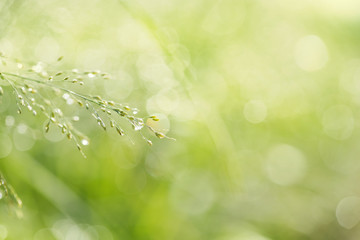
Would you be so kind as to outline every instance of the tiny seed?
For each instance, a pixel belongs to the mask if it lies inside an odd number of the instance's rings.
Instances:
[[[155,132],[155,135],[159,138],[161,139],[166,137],[163,133],[159,132]]]
[[[37,90],[32,88],[28,90],[33,94],[37,93]]]
[[[155,117],[154,115],[150,117],[153,121],[159,121],[160,120],[156,115]]]
[[[124,134],[124,132],[118,127],[116,127],[116,130],[120,136],[123,136]]]
[[[120,115],[121,116],[126,116],[127,114],[127,113],[123,111],[118,109],[117,111]]]
[[[93,115],[97,120],[98,125],[100,126],[105,130],[106,130],[106,126],[104,122],[101,120],[103,119],[101,119],[96,116],[95,115],[94,113]]]
[[[67,133],[67,137],[69,140],[72,139],[72,135],[69,131],[69,133]]]

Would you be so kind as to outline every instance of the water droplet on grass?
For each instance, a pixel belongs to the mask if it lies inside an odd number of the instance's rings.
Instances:
[[[89,145],[89,141],[86,139],[82,139],[81,141],[82,145],[86,146]]]

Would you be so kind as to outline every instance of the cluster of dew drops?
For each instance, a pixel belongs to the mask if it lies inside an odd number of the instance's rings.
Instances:
[[[40,110],[48,119],[45,128],[46,134],[52,125],[57,126],[68,139],[74,141],[78,149],[85,158],[81,145],[89,145],[89,139],[74,127],[72,122],[76,122],[80,120],[79,116],[74,116],[70,119],[64,116],[63,111],[48,97],[50,92],[60,97],[69,105],[76,103],[80,107],[84,107],[96,121],[101,128],[106,131],[108,127],[115,129],[118,134],[122,136],[127,135],[121,127],[119,123],[119,119],[124,119],[131,124],[134,130],[139,132],[144,140],[150,145],[153,143],[140,131],[145,127],[157,137],[161,139],[166,138],[174,140],[144,122],[147,118],[153,121],[159,121],[158,117],[153,115],[144,118],[136,116],[139,110],[110,100],[106,100],[99,96],[93,96],[81,93],[73,89],[72,84],[80,86],[85,85],[86,81],[90,79],[102,79],[106,80],[112,77],[108,74],[98,70],[94,71],[80,71],[76,69],[61,71],[57,71],[45,70],[47,66],[41,62],[34,64],[26,64],[16,59],[10,59],[0,52],[0,60],[3,66],[11,65],[9,72],[0,70],[0,81],[5,82],[16,97],[16,102],[19,114],[23,113],[23,109],[30,111],[35,117]],[[4,95],[4,90],[0,85],[0,96]],[[58,57],[57,62],[61,61],[64,57]],[[72,83],[69,85],[63,85],[63,83]]]

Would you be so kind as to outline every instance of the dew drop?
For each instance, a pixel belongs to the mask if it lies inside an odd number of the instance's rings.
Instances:
[[[96,75],[93,73],[89,73],[88,76],[90,78],[94,78]]]
[[[74,102],[75,101],[71,98],[70,98],[66,100],[67,105],[72,105]]]
[[[57,108],[53,110],[55,111],[54,112],[58,114],[59,116],[63,116],[63,114],[61,110],[62,109]]]
[[[89,145],[89,141],[86,139],[82,139],[81,141],[82,145],[86,146]]]
[[[64,94],[62,95],[64,96],[62,96],[64,100],[65,100],[69,99],[70,95],[66,93]]]
[[[144,126],[144,122],[140,119],[137,118],[132,121],[132,122],[134,130],[137,131],[141,130]]]
[[[143,126],[136,124],[132,125],[134,126],[134,130],[137,131],[141,130],[143,127]]]

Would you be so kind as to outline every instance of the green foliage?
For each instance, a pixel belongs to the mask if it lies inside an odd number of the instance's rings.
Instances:
[[[39,107],[30,105],[37,115],[21,104],[22,114],[16,115],[18,98],[7,81],[0,80],[3,95],[0,106],[0,169],[22,198],[24,217],[20,220],[5,211],[7,205],[0,205],[0,238],[48,240],[81,239],[91,240],[104,239],[165,239],[174,240],[191,239],[237,240],[260,239],[357,239],[360,229],[360,196],[356,184],[359,173],[359,65],[358,42],[359,0],[321,1],[185,0],[180,1],[152,0],[80,0],[46,1],[0,0],[0,49],[10,56],[44,62],[48,77],[25,71],[38,63],[23,63],[20,70],[15,59],[0,68],[0,72],[16,74],[70,90],[101,104],[91,102],[103,122],[92,116],[93,108],[86,109],[84,99],[51,87],[8,75],[2,76],[18,81],[18,92],[24,87],[29,98],[35,94],[27,91],[25,82],[56,105],[50,109],[38,96],[35,102],[49,109],[46,116]],[[50,120],[49,133],[45,132],[53,111],[59,123],[64,124],[54,109],[58,108],[75,129],[86,134],[90,147],[81,146],[82,138],[74,133],[70,141],[59,126]],[[143,118],[144,128],[135,132],[130,119],[100,105],[111,100],[124,112],[137,118]],[[154,133],[146,124],[158,132],[176,136],[177,142],[160,140],[163,135]],[[87,156],[86,160],[77,151],[74,135]],[[142,111],[135,115],[125,106],[135,106]],[[93,79],[84,73],[102,69]],[[75,66],[79,69],[82,81],[70,70]],[[143,141],[141,133],[154,144],[151,148]],[[102,72],[111,73],[111,79],[103,79]],[[63,94],[73,98],[70,106]],[[61,55],[66,56],[60,62],[56,59]]]

